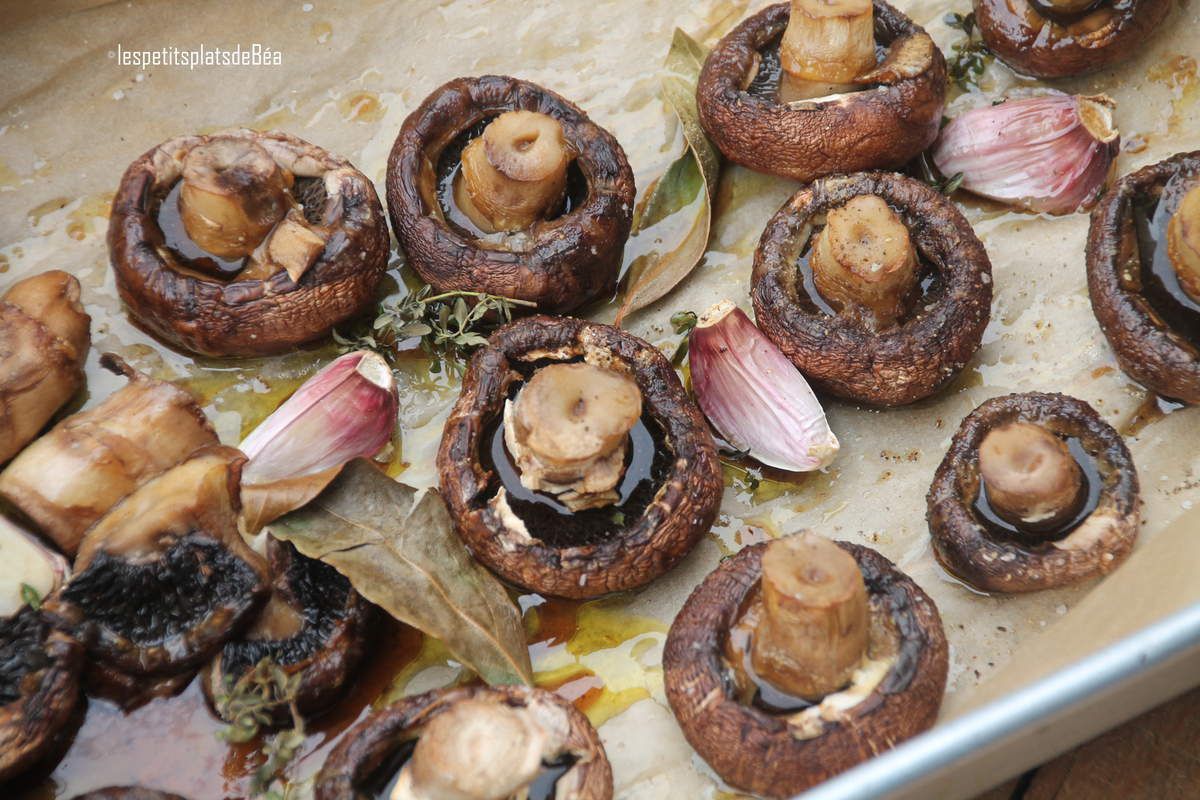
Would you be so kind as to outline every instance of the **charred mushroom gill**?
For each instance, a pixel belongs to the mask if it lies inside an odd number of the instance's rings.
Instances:
[[[903,165],[928,147],[938,135],[948,82],[945,59],[924,30],[885,2],[796,0],[768,7],[742,23],[716,45],[707,58],[696,88],[700,122],[726,158],[755,170],[807,182],[824,175]],[[886,48],[886,57],[876,63],[876,46]]]
[[[1114,570],[1132,550],[1139,529],[1138,480],[1133,461],[1119,434],[1085,402],[1059,394],[1028,393],[990,399],[965,418],[937,472],[928,495],[928,517],[935,556],[947,570],[982,591],[1025,592],[1066,585]]]
[[[238,484],[244,456],[230,448],[212,446],[136,489],[90,529],[80,547],[72,580],[42,606],[55,625],[85,643],[93,667],[100,672],[154,680],[187,673],[211,658],[260,606],[267,593],[267,569],[260,559],[243,541],[237,528]]]
[[[1197,283],[1200,243],[1200,151],[1178,155],[1125,176],[1103,197],[1092,215],[1087,248],[1088,285],[1093,310],[1124,372],[1160,396],[1200,404],[1200,295]]]
[[[76,394],[85,382],[83,367],[90,344],[90,320],[80,301],[80,287],[76,278],[62,271],[53,270],[16,282],[0,298],[0,464],[5,463],[37,436],[54,414]]]
[[[539,689],[516,686],[443,690],[406,698],[375,714],[347,733],[330,755],[315,781],[316,800],[352,800],[365,796],[405,800],[508,800],[514,796],[534,800],[609,800],[613,797],[611,768],[597,734],[585,717],[563,698]]]
[[[544,313],[566,313],[614,291],[625,242],[631,230],[635,194],[634,179],[623,150],[613,136],[590,120],[583,111],[550,90],[514,78],[487,76],[452,80],[433,92],[406,120],[392,148],[387,169],[388,204],[393,227],[410,264],[425,281],[440,290],[478,291],[537,303]]]
[[[821,179],[800,190],[768,223],[756,252],[751,294],[759,327],[819,390],[877,407],[902,405],[930,396],[952,379],[975,354],[989,318],[992,292],[989,257],[966,219],[945,197],[920,182],[892,173],[866,173]]]
[[[0,496],[27,517],[68,556],[73,557],[86,530],[124,497],[155,476],[186,458],[197,449],[218,443],[216,435],[194,398],[182,388],[141,375],[115,356],[105,355],[101,360],[104,365],[129,377],[129,383],[97,406],[66,418],[27,448],[0,473]]]
[[[1135,55],[1165,18],[1171,7],[1169,0],[982,0],[974,0],[974,7],[980,32],[987,47],[1016,71],[1038,78],[1060,78],[1095,72]]]
[[[477,558],[508,581],[548,596],[586,598],[641,586],[672,568],[710,527],[717,512],[723,487],[715,446],[702,416],[681,386],[673,368],[657,349],[619,329],[572,318],[530,317],[499,329],[473,358],[463,381],[462,393],[445,426],[438,457],[441,488],[457,530]],[[545,473],[547,455],[559,468],[568,463],[564,472]],[[573,497],[584,502],[574,512],[565,504]],[[526,489],[525,481],[536,482],[542,491]],[[505,440],[515,443],[518,451],[510,454]],[[570,478],[572,484],[545,485]],[[545,490],[561,488],[565,494],[550,494]],[[555,387],[556,375],[569,379]],[[600,397],[590,393],[608,386]],[[611,482],[619,465],[619,481]]]
[[[205,668],[203,690],[211,703],[232,684],[267,656],[288,674],[301,676],[296,696],[296,709],[308,719],[327,709],[343,693],[349,679],[365,654],[372,608],[351,586],[348,580],[327,564],[299,554],[292,545],[268,538],[267,555],[272,580],[271,594],[264,608],[245,633],[226,643],[217,657]],[[282,724],[290,720],[290,709],[276,706],[274,723]]]
[[[171,345],[206,355],[261,355],[278,353],[326,336],[333,326],[368,308],[386,268],[389,240],[383,210],[371,182],[347,161],[288,134],[239,130],[207,136],[188,136],[167,141],[135,160],[124,174],[113,203],[107,240],[120,296],[136,322]]]
[[[833,543],[808,533],[744,548],[710,574],[690,596],[671,627],[663,657],[666,696],[689,742],[725,781],[738,788],[769,797],[787,797],[799,793],[932,726],[940,707],[948,673],[948,648],[936,606],[915,583],[874,550],[846,543]]]

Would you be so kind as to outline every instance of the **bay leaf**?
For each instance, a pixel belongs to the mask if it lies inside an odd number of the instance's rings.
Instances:
[[[304,555],[324,561],[344,575],[361,595],[396,618],[442,641],[453,656],[490,684],[532,683],[532,672],[520,613],[499,581],[472,557],[456,535],[451,517],[437,492],[421,492],[392,480],[365,459],[350,462],[326,489],[308,505],[277,520],[268,530],[273,536],[292,543]]]
[[[653,185],[639,209],[630,245],[636,253],[640,243],[645,251],[635,257],[626,276],[624,297],[616,318],[619,327],[627,316],[663,297],[690,274],[705,253],[711,229],[712,209],[720,171],[720,156],[701,127],[695,98],[696,84],[706,56],[705,49],[677,27],[666,61],[661,83],[663,97],[679,120],[685,143],[684,152]],[[665,242],[666,251],[656,248]]]

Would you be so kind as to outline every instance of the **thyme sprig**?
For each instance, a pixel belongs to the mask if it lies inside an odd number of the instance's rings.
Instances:
[[[962,31],[967,37],[964,41],[954,44],[951,49],[953,54],[948,65],[950,77],[965,91],[978,90],[978,81],[994,57],[979,35],[974,11],[964,14],[953,12],[945,15],[943,19],[948,27]]]
[[[683,337],[676,347],[671,359],[672,366],[679,368],[689,353],[690,333],[698,323],[698,316],[694,311],[686,310],[677,312],[670,317],[670,322],[675,333]]]
[[[42,597],[36,588],[27,583],[22,583],[20,587],[20,595],[23,603],[30,606],[35,611],[40,610],[42,603]]]

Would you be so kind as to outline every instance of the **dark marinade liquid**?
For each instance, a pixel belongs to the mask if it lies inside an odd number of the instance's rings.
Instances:
[[[1067,437],[1067,447],[1082,471],[1084,500],[1076,514],[1066,523],[1053,531],[1032,533],[1027,532],[1001,518],[992,508],[988,499],[985,480],[980,476],[979,492],[974,504],[974,511],[991,532],[1006,538],[1024,541],[1045,541],[1061,539],[1068,535],[1093,513],[1097,507],[1103,483],[1096,460],[1085,450],[1078,437]]]
[[[1155,216],[1159,203],[1155,200],[1143,200],[1132,205],[1133,223],[1137,238],[1140,266],[1140,277],[1144,296],[1169,327],[1195,344],[1200,345],[1200,305],[1185,293],[1168,256],[1166,244],[1168,216],[1156,221]]]
[[[471,141],[481,135],[492,118],[488,117],[460,133],[440,154],[436,168],[437,197],[447,224],[461,234],[474,238],[481,238],[492,235],[478,228],[457,202],[455,195],[455,185],[461,170],[462,152]],[[587,194],[587,181],[574,159],[567,168],[567,184],[562,206],[547,218],[553,219],[569,213],[583,203]]]

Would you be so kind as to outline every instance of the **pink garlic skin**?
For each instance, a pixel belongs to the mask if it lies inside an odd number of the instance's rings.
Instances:
[[[377,353],[358,351],[337,358],[307,381],[241,443],[240,448],[249,459],[243,470],[242,479],[244,484],[260,484],[309,475],[340,466],[355,458],[374,456],[389,442],[396,424],[398,409],[395,381],[390,367]]]
[[[725,301],[709,310],[691,334],[689,355],[692,383],[700,408],[723,438],[764,465],[796,473],[817,470],[831,464],[839,449],[839,442],[828,426],[824,411],[804,377],[779,349],[730,301]]]
[[[1113,102],[1106,97],[1084,97],[1055,93],[970,110],[958,116],[944,128],[931,156],[939,171],[947,177],[963,173],[962,188],[972,193],[1031,211],[1060,215],[1087,209],[1099,199],[1120,147],[1120,135],[1112,125]]]

